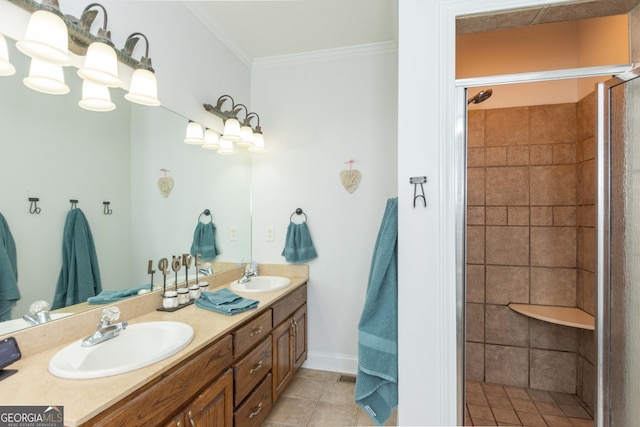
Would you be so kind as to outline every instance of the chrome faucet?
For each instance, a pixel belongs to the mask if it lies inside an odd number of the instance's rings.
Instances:
[[[128,322],[124,321],[113,324],[112,322],[118,319],[120,315],[120,309],[116,306],[110,306],[103,309],[102,316],[97,326],[97,331],[82,340],[82,346],[85,347],[92,346],[118,336],[120,332],[128,327]]]
[[[246,283],[250,281],[252,276],[257,276],[258,272],[257,271],[257,267],[252,264],[247,264],[245,268],[243,276],[238,281],[238,283]]]
[[[32,303],[29,310],[30,312],[23,315],[23,320],[32,325],[37,325],[45,323],[52,320],[49,312],[50,306],[46,301],[39,300]]]

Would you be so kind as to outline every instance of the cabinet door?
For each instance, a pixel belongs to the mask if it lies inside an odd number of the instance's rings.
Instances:
[[[185,421],[189,427],[232,427],[233,423],[233,379],[232,370],[228,371],[200,394],[188,408],[184,410]]]
[[[293,375],[292,350],[292,342],[291,338],[293,334],[293,319],[289,319],[273,330],[272,336],[273,351],[272,360],[272,373],[273,377],[272,394],[273,402],[276,401],[281,393],[288,384]]]
[[[292,342],[293,359],[294,371],[296,371],[303,363],[306,359],[307,353],[307,314],[306,303],[293,314],[293,333],[294,331]]]

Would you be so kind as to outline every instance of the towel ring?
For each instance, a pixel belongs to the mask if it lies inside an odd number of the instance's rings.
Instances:
[[[200,215],[198,219],[199,223],[200,222],[203,215],[206,216],[208,216],[210,220],[210,222],[213,222],[213,218],[209,209],[205,209]]]
[[[298,215],[304,215],[304,221],[307,221],[307,216],[303,211],[301,208],[298,208],[291,214],[290,218],[290,222],[292,222],[293,218],[293,216],[297,214]]]

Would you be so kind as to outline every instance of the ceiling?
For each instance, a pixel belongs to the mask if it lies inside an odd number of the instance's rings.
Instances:
[[[206,27],[220,39],[246,64],[251,65],[254,59],[371,44],[390,43],[396,46],[398,38],[398,0],[235,0],[219,1],[184,1],[184,3]],[[457,33],[462,34],[488,31],[546,23],[606,16],[626,13],[639,4],[640,0],[578,0],[570,3],[458,18]]]

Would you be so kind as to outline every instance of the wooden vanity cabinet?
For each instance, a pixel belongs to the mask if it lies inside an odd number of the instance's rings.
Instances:
[[[292,379],[294,374],[306,359],[307,353],[306,287],[305,284],[288,296],[272,306],[275,327],[272,333],[273,359],[272,364],[272,400],[276,401]]]

